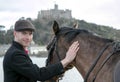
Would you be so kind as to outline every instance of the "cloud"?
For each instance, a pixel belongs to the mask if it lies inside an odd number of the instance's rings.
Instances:
[[[5,24],[5,19],[7,24],[11,21],[12,24],[19,18],[23,16],[26,17],[36,18],[38,13],[38,11],[42,10],[53,9],[55,3],[59,5],[59,9],[68,9],[72,10],[72,16],[78,19],[83,20],[94,23],[102,25],[113,26],[111,27],[119,28],[120,20],[120,10],[119,12],[120,5],[120,1],[118,0],[0,0],[0,23],[3,24]],[[4,20],[4,23],[3,22]]]

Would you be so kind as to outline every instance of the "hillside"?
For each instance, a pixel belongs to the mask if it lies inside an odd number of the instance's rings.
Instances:
[[[78,28],[81,29],[85,29],[90,31],[100,36],[105,38],[112,39],[120,41],[120,30],[113,29],[112,27],[102,25],[98,25],[93,23],[89,23],[83,20],[71,19],[72,20],[68,19],[70,20],[64,18],[56,19],[49,19],[45,18],[37,19],[32,20],[31,18],[27,18],[35,25],[36,29],[36,32],[34,34],[34,38],[33,38],[36,44],[43,45],[47,45],[51,38],[53,33],[52,30],[53,21],[55,20],[59,23],[60,27],[66,26],[73,27],[73,26],[77,21],[78,25]],[[9,29],[11,30],[8,30],[6,34],[1,32],[0,33],[0,44],[7,44],[11,43],[11,42],[13,39],[13,29]]]

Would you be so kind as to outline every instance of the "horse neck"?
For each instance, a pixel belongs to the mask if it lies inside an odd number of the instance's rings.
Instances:
[[[105,45],[107,43],[101,42],[99,40],[99,43],[97,42],[92,43],[87,41],[80,41],[80,50],[79,50],[74,63],[73,63],[78,70],[84,78],[89,69],[91,65],[95,59],[97,55],[100,51]]]

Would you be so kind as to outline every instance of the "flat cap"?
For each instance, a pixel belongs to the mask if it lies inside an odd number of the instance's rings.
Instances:
[[[35,28],[33,24],[28,20],[18,20],[17,22],[16,20],[15,27],[15,31],[19,31],[28,30],[35,31]]]

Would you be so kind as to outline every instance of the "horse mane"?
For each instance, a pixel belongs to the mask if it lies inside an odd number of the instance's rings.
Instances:
[[[62,35],[63,36],[64,36],[66,41],[69,43],[78,35],[80,35],[78,34],[84,35],[89,38],[91,37],[98,41],[107,42],[113,42],[113,40],[111,39],[103,38],[94,34],[94,33],[87,31],[89,30],[82,29],[78,29],[67,27],[61,27],[58,33],[58,36]]]

